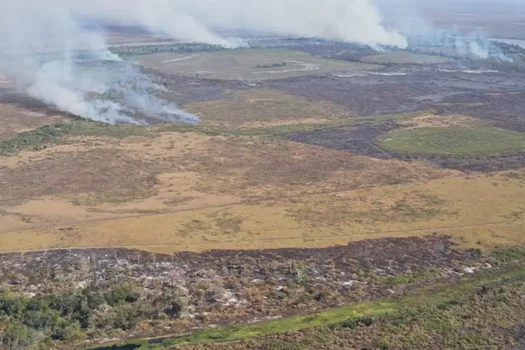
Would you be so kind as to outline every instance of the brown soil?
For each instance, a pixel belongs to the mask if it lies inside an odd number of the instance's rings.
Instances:
[[[124,152],[113,151],[107,150],[93,150],[70,154],[58,154],[51,158],[35,162],[12,169],[7,169],[0,174],[0,180],[4,185],[0,191],[0,195],[3,201],[21,201],[51,195],[79,194],[95,192],[104,194],[111,197],[133,198],[142,196],[148,193],[156,183],[156,175],[159,171],[157,164],[152,162],[135,160],[127,156]]]

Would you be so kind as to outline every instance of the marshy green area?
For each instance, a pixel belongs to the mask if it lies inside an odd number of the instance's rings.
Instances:
[[[421,128],[411,129],[396,131],[382,136],[377,143],[380,147],[388,151],[400,153],[426,155],[456,156],[460,157],[465,156],[476,156],[520,152],[525,150],[525,134],[518,132],[510,131],[497,128],[481,127],[425,127]]]

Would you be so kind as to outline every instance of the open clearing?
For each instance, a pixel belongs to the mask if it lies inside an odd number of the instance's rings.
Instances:
[[[179,54],[165,53],[143,56],[139,58],[139,62],[146,67],[158,70],[164,73],[173,74],[180,74],[188,76],[195,76],[206,79],[243,80],[251,81],[280,79],[335,72],[373,70],[382,67],[377,65],[354,62],[348,62],[319,58],[302,52],[280,49],[240,49],[226,51],[191,54]]]
[[[307,101],[288,95],[278,96],[271,90],[256,90],[249,92],[236,92],[233,98],[209,103],[198,103],[193,106],[211,116],[212,106],[224,104],[223,111],[200,127],[159,125],[146,128],[122,125],[112,126],[80,121],[62,122],[18,135],[0,145],[5,152],[0,164],[0,181],[5,185],[0,188],[2,240],[0,250],[4,251],[67,247],[136,246],[155,251],[169,252],[186,250],[201,251],[213,248],[238,249],[292,247],[323,247],[369,238],[420,235],[436,232],[447,232],[461,245],[488,248],[524,241],[520,235],[523,225],[525,176],[521,170],[466,177],[460,172],[436,168],[416,160],[410,162],[359,156],[345,150],[333,150],[289,141],[281,131],[307,125],[303,121],[318,114],[327,120],[311,124],[315,127],[349,121],[358,125],[345,127],[372,141],[377,137],[366,133],[367,128],[389,129],[389,125],[398,125],[410,132],[449,129],[487,130],[477,126],[478,120],[467,117],[439,117],[426,113],[363,118],[340,115],[336,106],[319,104],[311,106]],[[270,116],[284,115],[279,126],[267,121],[251,104],[259,101],[277,105]],[[242,130],[232,126],[226,110],[238,108],[235,113],[250,115]],[[509,130],[490,129],[508,141]],[[290,106],[295,106],[297,113],[289,112]]]

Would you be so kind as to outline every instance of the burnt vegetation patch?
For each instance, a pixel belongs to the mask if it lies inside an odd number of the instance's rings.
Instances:
[[[458,170],[467,172],[472,171],[486,172],[515,169],[525,166],[525,149],[523,141],[525,134],[493,128],[454,128],[450,127],[440,128],[435,127],[427,128],[430,135],[412,138],[410,134],[420,134],[426,131],[402,130],[404,126],[394,122],[367,124],[355,127],[344,127],[302,132],[294,134],[289,137],[292,141],[338,150],[342,150],[361,155],[382,159],[400,159],[406,161],[424,160],[429,164],[437,167]],[[403,139],[399,141],[393,138],[400,134]],[[439,142],[432,144],[432,136]],[[396,147],[390,147],[389,143],[395,143]]]
[[[291,141],[314,145],[330,149],[348,151],[356,154],[370,156],[375,158],[386,159],[394,158],[390,153],[375,145],[375,140],[380,136],[401,127],[394,123],[386,123],[384,124],[367,124],[355,127],[344,127],[310,131],[298,133],[290,136]]]
[[[486,260],[478,251],[460,251],[444,236],[434,235],[422,238],[389,238],[352,243],[348,245],[321,249],[283,249],[260,251],[212,251],[201,253],[177,253],[173,255],[153,254],[141,251],[120,249],[59,250],[28,253],[0,254],[0,323],[16,324],[22,337],[30,330],[38,332],[24,339],[33,342],[43,338],[51,344],[76,344],[87,339],[96,341],[110,334],[119,337],[183,332],[210,324],[227,325],[233,322],[250,322],[283,316],[288,316],[344,304],[403,294],[411,288],[456,279],[466,274],[487,269]],[[57,315],[59,323],[46,323],[35,328],[33,310],[38,311],[41,318],[48,314]],[[14,310],[10,305],[18,305]]]

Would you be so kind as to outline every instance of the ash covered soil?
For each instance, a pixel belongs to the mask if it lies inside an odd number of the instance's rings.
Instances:
[[[376,72],[363,72],[363,76],[355,74],[339,74],[283,80],[272,83],[274,87],[315,99],[327,100],[345,106],[358,115],[375,115],[401,113],[434,108],[439,109],[441,113],[463,113],[500,122],[502,127],[517,128],[511,123],[505,124],[506,119],[521,114],[525,106],[524,93],[525,73],[492,71],[457,67],[454,63],[440,66],[396,66],[386,67]],[[479,104],[483,104],[483,109]]]
[[[273,88],[281,89],[313,99],[326,100],[345,106],[358,116],[375,116],[423,111],[430,111],[438,117],[461,115],[471,116],[479,119],[481,124],[512,131],[525,132],[525,72],[504,72],[485,70],[469,70],[451,66],[447,68],[429,67],[386,67],[377,73],[385,75],[311,77],[275,82]],[[377,139],[381,136],[404,127],[392,120],[386,123],[373,123],[356,127],[346,126],[297,133],[289,137],[293,141],[339,150],[346,150],[353,153],[383,159],[397,158],[407,160],[423,159],[436,166],[466,171],[494,171],[519,168],[525,166],[525,154],[518,152],[506,154],[471,157],[463,157],[405,154],[387,151],[377,146]]]
[[[53,293],[58,295],[86,291],[106,291],[123,284],[132,284],[139,287],[142,303],[159,305],[158,297],[167,295],[176,299],[181,311],[176,318],[155,327],[135,331],[134,335],[180,332],[213,324],[225,325],[237,322],[250,322],[297,314],[372,299],[403,294],[412,287],[431,284],[437,281],[452,281],[457,278],[492,268],[490,261],[475,250],[459,250],[446,236],[432,235],[427,237],[391,238],[369,240],[324,249],[289,249],[250,251],[210,251],[202,253],[177,253],[173,255],[154,254],[136,250],[116,249],[59,250],[28,253],[9,253],[0,255],[0,289],[20,292],[31,297]],[[161,319],[165,306],[160,306],[156,318]]]
[[[169,97],[184,105],[197,102],[229,98],[229,92],[237,90],[270,89],[304,97],[315,103],[329,102],[347,109],[351,115],[369,117],[430,111],[438,116],[466,115],[479,119],[483,125],[519,132],[525,132],[525,72],[519,66],[451,58],[448,62],[433,64],[416,64],[398,63],[386,64],[380,69],[319,74],[314,73],[301,77],[249,82],[238,80],[216,80],[165,74],[152,70],[148,71],[175,93]],[[405,160],[423,159],[436,166],[466,171],[493,171],[519,168],[525,165],[525,154],[519,153],[470,157],[436,156],[425,156],[385,151],[376,145],[376,138],[403,127],[394,122],[353,127],[344,126],[298,133],[289,137],[293,141],[379,158],[397,158]],[[359,62],[373,55],[375,51],[364,48],[349,48],[343,44],[313,45],[288,42],[291,49],[334,60]]]

